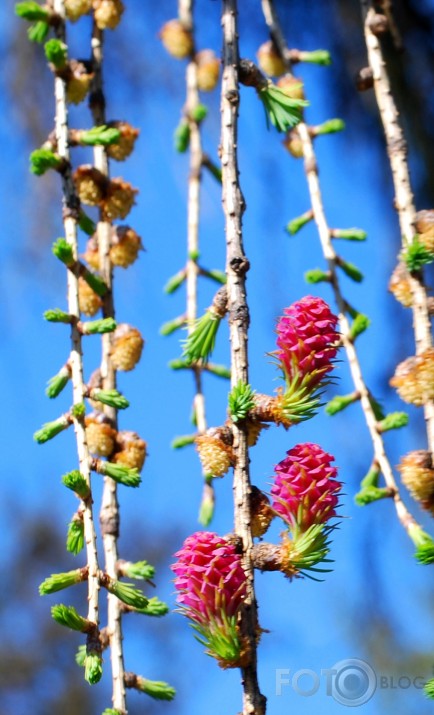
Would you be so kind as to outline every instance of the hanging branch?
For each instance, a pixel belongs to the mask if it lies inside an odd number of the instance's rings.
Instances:
[[[88,570],[88,619],[97,629],[99,621],[99,582],[98,577],[99,571],[95,527],[93,517],[91,491],[90,457],[87,442],[83,411],[77,408],[83,405],[85,390],[83,375],[82,348],[82,338],[78,323],[80,316],[78,297],[78,273],[67,270],[68,296],[68,313],[76,319],[71,324],[71,352],[68,363],[70,369],[73,393],[73,403],[77,410],[72,409],[74,428],[76,437],[80,472],[86,483],[88,490],[79,510],[83,520]],[[72,180],[68,139],[68,115],[66,95],[66,82],[61,77],[55,76],[55,98],[56,102],[55,123],[55,132],[59,156],[64,160],[64,168],[62,172],[63,208],[65,238],[73,253],[74,257],[78,258],[77,225],[80,204]],[[66,46],[65,9],[63,0],[54,0],[53,7],[59,19],[56,25],[56,38]],[[97,630],[93,636],[90,650],[98,650]]]
[[[126,712],[125,673],[123,650],[122,619],[121,603],[115,594],[107,593],[108,602],[107,629],[109,634],[112,677],[112,703],[114,708],[122,713]],[[113,578],[117,577],[116,565],[119,559],[118,544],[120,520],[116,480],[105,476],[100,516],[100,524],[103,541],[106,573]],[[103,90],[103,31],[98,27],[94,17],[91,46],[92,67],[94,74],[94,78],[89,102],[95,126],[106,125],[105,100]],[[112,286],[113,270],[110,258],[111,236],[111,225],[100,212],[100,219],[97,226],[99,261],[99,268],[108,288],[103,298],[102,310],[104,318],[115,318]],[[102,354],[101,369],[102,386],[104,390],[116,390],[116,373],[111,360],[112,334],[102,335]],[[94,164],[104,177],[109,178],[109,164],[106,147],[96,146],[94,150]],[[105,405],[103,409],[105,414],[109,417],[113,429],[118,431],[117,408]]]
[[[340,233],[329,228],[324,209],[318,173],[318,167],[310,130],[306,123],[300,123],[296,129],[301,143],[312,211],[305,214],[300,222],[294,221],[294,232],[312,218],[316,224],[322,249],[329,273],[323,274],[325,280],[330,282],[339,312],[341,339],[347,354],[350,370],[356,392],[347,400],[346,405],[359,399],[361,404],[373,446],[374,456],[373,465],[362,487],[368,491],[367,503],[371,495],[372,499],[384,497],[393,498],[398,519],[413,541],[422,530],[402,501],[390,462],[387,456],[382,435],[383,430],[375,408],[375,403],[365,382],[359,360],[355,344],[357,334],[347,318],[349,307],[342,293],[338,269],[342,264],[342,260],[335,251],[332,240],[332,236]],[[271,34],[287,71],[288,75],[292,75],[289,53],[272,0],[262,0],[264,15]],[[382,473],[386,484],[386,490],[378,490],[377,483],[379,469]],[[351,235],[358,233],[351,229]]]
[[[380,43],[373,31],[377,15],[372,6],[370,0],[361,0],[361,5],[369,64],[372,71],[374,90],[386,139],[387,151],[391,168],[395,192],[395,207],[397,211],[402,239],[403,254],[415,245],[417,238],[414,224],[416,215],[407,158],[407,146],[399,120],[399,114],[394,100]],[[410,271],[408,278],[412,299],[413,325],[417,356],[432,347],[431,325],[427,293],[420,266],[418,270]],[[427,429],[428,447],[432,455],[434,455],[434,402],[431,398],[424,406],[424,415]],[[388,18],[391,10],[388,6]]]
[[[249,318],[245,282],[249,264],[244,251],[242,240],[242,217],[245,206],[240,186],[237,156],[237,126],[239,99],[238,68],[239,61],[237,23],[237,0],[224,0],[222,17],[223,39],[223,69],[221,111],[222,119],[221,142],[222,177],[222,194],[226,225],[227,259],[226,263],[228,308],[231,346],[231,385],[233,389],[239,382],[248,383],[248,332]],[[249,658],[248,664],[241,668],[244,692],[243,705],[243,715],[260,715],[265,712],[266,700],[259,688],[257,673],[257,640],[259,631],[254,583],[254,572],[252,560],[251,505],[251,489],[246,428],[232,422],[235,460],[233,488],[234,492],[235,534],[240,538],[243,554],[242,563],[247,579],[247,591],[245,603],[241,613],[240,630],[247,643]]]
[[[200,102],[198,87],[198,70],[195,54],[193,9],[194,5],[194,0],[179,0],[178,14],[181,22],[190,30],[193,41],[192,51],[186,70],[186,87],[187,91],[185,107],[185,113],[188,118],[190,136],[189,147],[189,168],[187,218],[187,244],[186,289],[187,302],[186,309],[187,328],[189,336],[193,331],[198,316],[197,311],[198,278],[200,197],[203,157],[200,124],[194,117],[194,112]],[[195,363],[190,366],[194,377],[195,394],[193,400],[193,409],[198,435],[204,434],[207,428],[205,402],[202,377],[203,367],[200,363]],[[212,480],[205,478],[204,490],[199,520],[206,525],[211,521],[215,498]]]
[[[212,50],[196,51],[194,32],[194,0],[178,0],[178,18],[165,23],[160,32],[161,39],[169,54],[178,59],[187,59],[186,78],[186,98],[181,120],[175,132],[175,147],[180,153],[189,150],[188,203],[187,208],[187,261],[185,267],[168,281],[165,288],[168,294],[178,289],[182,283],[186,282],[186,313],[164,324],[160,332],[166,336],[186,326],[188,336],[184,343],[183,359],[170,362],[172,369],[189,369],[193,374],[195,390],[193,402],[193,420],[197,430],[197,437],[191,434],[176,438],[171,445],[178,448],[197,442],[207,430],[204,392],[203,387],[203,371],[209,371],[221,377],[227,377],[224,367],[209,364],[209,357],[213,349],[218,325],[225,312],[216,314],[212,305],[202,318],[198,318],[198,279],[200,275],[219,283],[224,283],[226,279],[222,271],[206,269],[200,265],[199,236],[200,210],[200,195],[202,176],[202,167],[206,166],[214,174],[219,171],[202,152],[201,125],[207,114],[207,109],[200,101],[199,91],[212,91],[218,83],[220,64]],[[206,527],[213,517],[215,497],[212,476],[204,472],[205,482],[199,516],[199,521]]]

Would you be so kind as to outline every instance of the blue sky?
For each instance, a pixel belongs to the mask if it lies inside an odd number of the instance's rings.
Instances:
[[[148,537],[158,542],[160,533],[177,532],[180,540],[196,529],[201,487],[200,465],[192,448],[174,452],[169,447],[174,435],[190,432],[191,375],[169,371],[166,363],[180,354],[179,334],[165,339],[158,334],[161,324],[184,311],[184,289],[173,296],[164,295],[163,284],[185,263],[187,156],[175,155],[171,140],[184,100],[184,64],[167,57],[156,36],[163,21],[175,15],[175,2],[138,16],[128,11],[118,32],[107,36],[107,53],[114,61],[116,34],[137,54],[143,51],[149,80],[141,94],[107,80],[108,112],[112,118],[124,118],[142,129],[136,152],[126,164],[112,166],[113,177],[121,175],[141,190],[128,221],[141,234],[146,251],[132,268],[115,274],[117,318],[140,328],[147,342],[142,359],[134,373],[119,375],[120,388],[132,403],[122,420],[122,428],[137,430],[150,446],[140,491],[121,490],[122,518],[126,534],[134,534],[134,525],[146,520]],[[379,503],[364,509],[355,507],[352,499],[372,459],[372,449],[358,404],[332,419],[323,414],[289,431],[270,429],[251,453],[252,481],[268,491],[273,468],[297,442],[314,441],[335,456],[345,488],[341,525],[333,539],[334,570],[322,584],[303,580],[290,583],[277,573],[257,576],[261,626],[267,630],[259,649],[260,679],[271,715],[297,710],[299,714],[334,713],[344,708],[326,695],[324,678],[316,695],[304,698],[287,686],[280,697],[275,694],[276,668],[320,671],[346,658],[365,658],[364,634],[375,621],[375,609],[389,613],[401,649],[429,651],[432,620],[427,595],[433,581],[429,570],[414,562],[411,545],[397,522],[392,503]],[[4,554],[13,553],[16,521],[31,512],[66,525],[76,505],[60,482],[60,475],[76,466],[73,433],[65,433],[42,447],[31,441],[34,430],[70,407],[68,390],[54,402],[44,396],[45,383],[66,360],[68,349],[67,327],[43,323],[42,312],[49,307],[65,307],[64,270],[51,255],[50,242],[62,234],[60,203],[52,202],[50,220],[31,229],[39,247],[31,250],[28,236],[34,220],[35,198],[44,181],[28,174],[27,146],[16,113],[3,101],[0,129],[5,168],[2,185],[5,213],[0,289],[4,307],[0,364],[3,376],[4,414],[3,491]],[[276,386],[276,370],[265,355],[274,348],[276,320],[285,306],[311,292],[331,302],[328,286],[306,287],[303,271],[324,265],[313,224],[292,239],[283,231],[287,221],[310,208],[302,164],[287,155],[276,132],[268,131],[254,91],[242,90],[239,135],[241,181],[247,204],[244,220],[244,243],[252,267],[248,277],[248,296],[251,310],[250,377],[254,389],[270,393]],[[366,244],[342,244],[341,253],[366,273],[362,286],[342,278],[345,296],[372,318],[372,327],[357,343],[368,385],[390,411],[404,408],[387,384],[396,363],[412,352],[410,319],[385,290],[399,247],[399,231],[392,207],[392,188],[382,148],[369,139],[373,121],[366,116],[364,133],[348,124],[345,133],[318,139],[317,150],[326,211],[331,227],[359,226],[369,233]],[[188,706],[164,705],[168,712],[196,715],[238,711],[241,697],[238,672],[222,672],[203,652],[177,614],[178,627],[156,655],[147,648],[148,633],[164,639],[163,626],[144,620],[126,625],[127,667],[159,679],[174,679],[183,696],[190,691]],[[224,224],[218,185],[205,173],[202,192],[201,245],[204,266],[224,267]],[[306,114],[313,124],[331,117],[329,97],[333,68],[301,67],[311,105]],[[411,408],[409,428],[385,437],[393,466],[406,451],[426,446],[420,413]],[[199,46],[219,50],[219,2],[198,2]],[[209,425],[221,424],[225,418],[228,384],[208,375],[204,382]],[[232,529],[231,479],[227,476],[216,484],[218,503],[212,529],[223,534]],[[268,38],[259,15],[250,28],[247,14],[241,18],[241,55],[254,58],[258,44]],[[218,94],[203,97],[211,111],[203,128],[205,149],[215,158],[219,134]],[[395,711],[424,710],[423,696],[414,687],[386,693]],[[342,355],[330,395],[352,391],[345,359]],[[99,363],[98,337],[86,341],[85,365],[87,377]],[[175,605],[169,568],[158,573],[158,595]],[[223,327],[214,356],[217,363],[228,361],[227,329]],[[381,713],[385,702],[378,692],[362,709],[368,715]],[[204,281],[200,289],[201,310],[209,304],[214,289]],[[74,28],[70,46],[83,52],[88,39]],[[86,108],[70,112],[73,124],[88,121]],[[180,652],[188,665],[182,673],[171,672]],[[386,669],[386,676],[401,676],[399,661]],[[404,496],[419,520],[430,526],[416,505]],[[1,8],[0,19],[9,32],[12,21]],[[306,48],[315,49],[313,36],[306,35]],[[133,697],[131,713],[139,712],[139,700]],[[371,666],[384,674],[383,664],[371,661]],[[66,557],[57,570],[65,570],[70,560]],[[146,544],[134,546],[146,557]],[[57,235],[46,232],[55,221]],[[47,596],[45,616],[48,620],[50,600]]]

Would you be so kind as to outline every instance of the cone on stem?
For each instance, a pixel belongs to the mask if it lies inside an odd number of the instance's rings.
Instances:
[[[236,552],[235,547],[217,534],[209,532],[196,532],[185,540],[182,549],[175,554],[178,560],[172,567],[175,574],[175,587],[178,592],[177,601],[180,605],[180,610],[191,622],[198,634],[197,638],[207,649],[207,653],[218,660],[221,668],[238,667],[248,662],[248,654],[245,650],[238,628],[238,617],[247,593],[247,580],[241,564],[241,557]]]

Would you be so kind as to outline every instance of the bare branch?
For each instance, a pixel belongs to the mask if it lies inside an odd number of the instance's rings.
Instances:
[[[246,295],[245,278],[250,265],[244,252],[242,237],[242,217],[244,210],[244,200],[240,189],[237,155],[237,128],[239,97],[238,70],[239,59],[237,25],[237,0],[224,0],[222,20],[223,34],[223,69],[221,111],[222,124],[221,135],[221,147],[223,198],[223,206],[225,215],[227,255],[226,263],[229,319],[231,348],[232,387],[240,381],[248,383],[248,337],[249,315]],[[234,471],[234,494],[235,532],[241,539],[243,547],[243,565],[248,581],[247,597],[241,616],[241,634],[247,641],[250,659],[249,664],[241,669],[244,690],[243,715],[260,715],[265,713],[266,701],[259,688],[257,673],[257,642],[259,633],[252,558],[253,541],[251,531],[251,516],[249,461],[246,429],[233,423],[234,449],[236,460]]]

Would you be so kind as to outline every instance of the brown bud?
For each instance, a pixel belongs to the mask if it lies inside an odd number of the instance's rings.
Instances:
[[[98,28],[102,30],[109,29],[115,29],[120,21],[125,8],[121,0],[93,0],[94,14],[95,22]]]
[[[411,280],[410,275],[405,265],[406,264],[398,263],[393,272],[389,282],[389,289],[399,303],[406,307],[410,307],[413,301],[411,289]]]
[[[216,86],[218,82],[220,71],[220,61],[215,54],[213,50],[206,49],[201,51],[195,55],[195,60],[197,67],[197,81],[199,90],[204,91],[212,91]]]
[[[260,393],[255,394],[254,399],[255,405],[249,412],[249,417],[252,421],[265,422],[273,422],[276,424],[281,424],[287,429],[291,423],[284,417],[283,406],[284,397],[281,389],[276,397]]]
[[[143,467],[147,453],[146,450],[147,445],[145,441],[141,439],[137,433],[130,431],[120,431],[116,437],[116,451],[113,457],[113,461],[130,468],[137,468],[140,472]]]
[[[92,8],[92,0],[65,0],[65,14],[68,20],[72,22],[76,21],[82,16],[90,12]]]
[[[414,499],[420,503],[423,508],[429,511],[434,515],[434,471],[431,454],[427,451],[421,450],[411,452],[402,458],[398,468],[401,474],[402,481],[407,488]]]
[[[94,206],[99,205],[104,195],[107,185],[107,179],[100,171],[91,165],[81,165],[75,170],[73,177],[77,192],[81,202],[88,205]]]
[[[420,244],[423,245],[426,250],[434,254],[434,233],[433,229],[428,231],[423,233],[418,234],[418,239]]]
[[[98,247],[97,234],[94,234],[88,241],[86,247],[86,253],[82,254],[82,258],[87,262],[89,266],[95,270],[98,270],[100,267],[100,262],[99,251]]]
[[[429,232],[434,234],[434,210],[422,210],[416,213],[414,225],[415,225],[416,232],[420,234]]]
[[[231,444],[232,435],[229,429],[224,427],[222,428],[211,428],[203,435],[196,437],[195,442],[204,474],[208,476],[221,477],[225,475],[229,469],[235,462],[235,456]]]
[[[372,13],[369,19],[368,26],[370,30],[374,35],[378,36],[385,33],[389,30],[388,20],[386,16],[380,13]]]
[[[113,334],[111,353],[112,364],[116,370],[124,371],[128,371],[132,370],[140,359],[142,351],[144,345],[144,341],[139,331],[128,324],[119,324]]]
[[[356,87],[358,91],[365,91],[372,88],[374,83],[373,76],[373,72],[371,67],[365,67],[360,69],[355,78]]]
[[[303,145],[299,137],[297,132],[292,130],[293,131],[288,132],[285,139],[282,143],[294,158],[303,158]]]
[[[99,368],[93,372],[87,384],[88,390],[95,389],[102,389],[103,383],[101,372]],[[103,406],[101,402],[88,398],[89,403],[92,407],[92,409],[98,412],[103,410]]]
[[[107,154],[113,159],[119,161],[125,160],[132,152],[134,148],[135,142],[139,134],[139,130],[133,127],[128,123],[124,121],[111,121],[106,125],[109,127],[118,129],[121,134],[119,139],[116,143],[112,144],[107,147]]]
[[[110,259],[113,265],[127,268],[135,262],[138,256],[139,251],[142,250],[142,243],[140,238],[134,230],[128,226],[116,226],[113,231],[111,240]]]
[[[300,79],[290,75],[285,75],[278,80],[277,85],[287,96],[293,99],[305,99],[303,87],[303,83]]]
[[[111,455],[115,447],[116,431],[113,429],[111,421],[102,412],[97,413],[93,413],[85,417],[86,435],[89,450],[91,454],[99,456],[107,457]]]
[[[396,388],[399,395],[403,401],[419,406],[424,405],[434,398],[434,346],[426,350],[418,356],[413,356],[406,359],[397,366],[394,376],[390,381],[391,385]]]
[[[88,71],[84,63],[74,60],[70,60],[67,70],[57,73],[60,75],[65,75],[66,85],[66,98],[69,103],[78,104],[82,102],[88,94],[94,74]]]
[[[102,300],[92,289],[83,278],[79,278],[78,286],[79,311],[88,316],[94,316],[102,306]]]
[[[135,197],[139,190],[133,188],[131,184],[120,178],[115,178],[110,181],[107,191],[102,202],[102,211],[104,220],[111,221],[118,218],[124,219],[129,213],[135,202]]]
[[[274,516],[274,512],[271,508],[269,500],[265,494],[253,485],[250,497],[251,515],[252,515],[251,524],[251,532],[253,537],[262,537],[267,531]]]
[[[273,42],[270,40],[261,45],[257,53],[257,57],[260,68],[265,73],[270,76],[279,76],[285,73],[286,69],[285,63],[281,57]]]
[[[269,425],[259,421],[253,420],[248,419],[246,424],[247,426],[247,441],[249,447],[255,446],[259,438],[260,433],[264,429],[268,429]]]
[[[170,55],[178,59],[183,59],[188,57],[192,54],[194,45],[191,31],[187,28],[177,19],[174,19],[167,22],[161,29],[159,35],[164,47]]]

